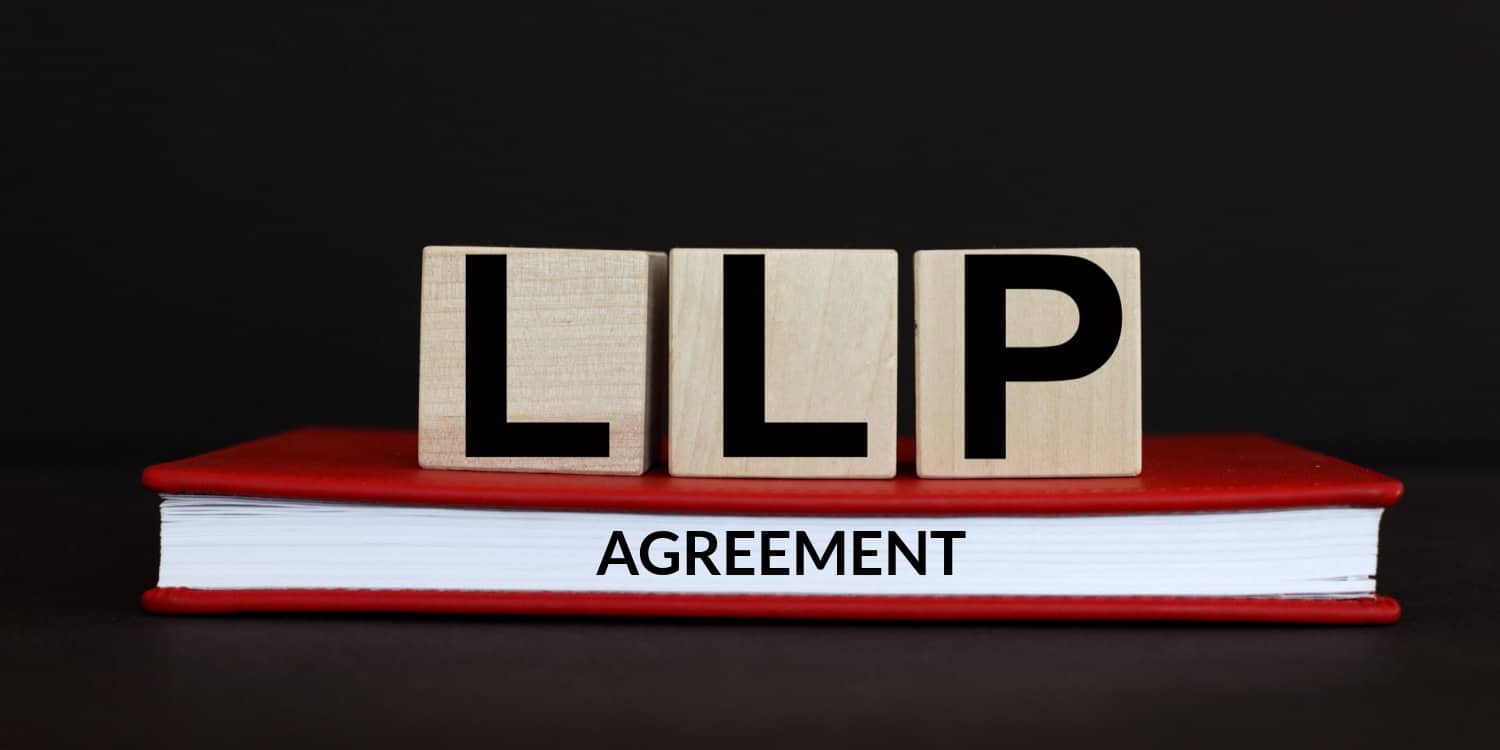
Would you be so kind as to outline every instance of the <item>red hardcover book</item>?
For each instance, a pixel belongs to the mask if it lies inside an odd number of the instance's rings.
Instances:
[[[1379,516],[1403,491],[1398,481],[1324,455],[1257,435],[1148,436],[1142,475],[1128,478],[920,480],[910,470],[910,445],[903,446],[903,470],[894,480],[766,480],[669,477],[660,470],[637,477],[437,471],[417,467],[415,432],[309,427],[146,469],[143,484],[162,495],[162,561],[159,585],[143,594],[144,608],[161,613],[300,612],[377,612],[883,619],[1178,620],[1378,624],[1398,620],[1398,603],[1374,592]]]

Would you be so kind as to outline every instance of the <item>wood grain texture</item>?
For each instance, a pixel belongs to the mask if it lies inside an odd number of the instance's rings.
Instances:
[[[665,356],[667,255],[657,252],[514,248],[427,247],[423,256],[419,404],[419,463],[426,468],[613,474],[641,474],[653,464],[660,444],[662,372]],[[485,385],[465,382],[465,257],[471,254],[507,254],[506,305],[507,413],[515,422],[609,422],[608,457],[467,457],[465,388]]]
[[[1139,252],[1131,248],[1053,250],[965,250],[923,251],[915,254],[917,472],[922,477],[996,477],[1127,476],[1141,473],[1141,354]],[[1085,377],[1067,381],[994,383],[992,387],[1005,390],[1005,459],[965,459],[965,310],[964,257],[971,254],[1060,254],[1080,256],[1102,267],[1117,287],[1122,305],[1122,330],[1115,352],[1103,366]],[[1024,289],[1007,293],[1005,343],[1011,347],[1054,346],[1070,339],[1079,326],[1078,307],[1065,295],[1057,291]]]
[[[768,477],[893,477],[895,472],[897,381],[897,255],[891,250],[747,250],[677,249],[672,251],[669,400],[670,473],[681,476]],[[765,421],[770,422],[867,422],[867,454],[863,457],[725,457],[724,445],[723,258],[728,254],[765,255]]]

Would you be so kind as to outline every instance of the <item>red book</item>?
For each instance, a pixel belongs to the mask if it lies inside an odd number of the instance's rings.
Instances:
[[[772,480],[669,477],[661,470],[637,477],[437,471],[417,467],[415,432],[309,427],[146,469],[143,484],[162,495],[162,560],[159,584],[142,597],[146,609],[161,613],[296,612],[382,612],[885,619],[1045,619],[1269,621],[1342,624],[1395,622],[1400,606],[1374,592],[1379,516],[1403,491],[1398,481],[1324,455],[1257,435],[1148,436],[1141,476],[1119,478],[933,480],[914,477],[906,444],[899,476],[892,480]]]

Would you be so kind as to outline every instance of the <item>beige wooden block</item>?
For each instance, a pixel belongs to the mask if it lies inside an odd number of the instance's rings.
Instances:
[[[427,468],[640,475],[654,462],[660,443],[661,379],[665,356],[666,254],[629,251],[462,247],[427,247],[423,255],[419,406],[419,463]]]
[[[669,470],[678,476],[773,477],[893,477],[895,470],[897,379],[897,255],[891,250],[749,250],[673,249],[670,287]]]
[[[1122,476],[1141,473],[1141,354],[1139,253],[1134,248],[922,251],[915,254],[917,470],[921,477],[1003,477]],[[1074,296],[1048,285],[1061,278]]]

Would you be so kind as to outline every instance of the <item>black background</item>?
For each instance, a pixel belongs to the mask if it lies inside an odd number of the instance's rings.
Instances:
[[[312,3],[175,8],[49,3],[6,11],[3,220],[7,406],[0,439],[95,445],[151,440],[198,449],[307,423],[415,424],[419,259],[424,244],[458,243],[653,249],[690,246],[939,248],[1131,245],[1143,249],[1145,421],[1148,431],[1257,430],[1375,461],[1490,455],[1500,408],[1489,363],[1499,328],[1494,97],[1497,15],[1484,4],[1300,4],[1295,11],[1128,3],[952,8],[933,5],[732,7],[714,3],[492,4],[462,6]],[[901,428],[913,428],[910,327],[903,340]],[[909,259],[903,257],[902,321],[911,322]]]
[[[313,742],[423,748],[457,742],[777,746],[800,740],[824,747],[1035,744],[1418,746],[1490,728],[1500,671],[1500,573],[1492,542],[1500,516],[1493,355],[1500,319],[1494,94],[1500,26],[1492,4],[1192,4],[812,6],[732,7],[715,3],[424,4],[8,4],[1,13],[0,317],[3,322],[0,519],[0,744],[275,746]],[[660,249],[684,246],[944,248],[1133,245],[1143,250],[1145,420],[1149,431],[1254,430],[1312,444],[1397,473],[1409,491],[1383,528],[1380,588],[1405,604],[1404,622],[1392,628],[835,624],[483,618],[150,617],[135,602],[156,572],[155,498],[137,485],[142,465],[304,423],[414,424],[420,247],[448,243]],[[912,428],[910,330],[902,344],[902,429]],[[903,260],[902,320],[911,322],[910,269]]]

